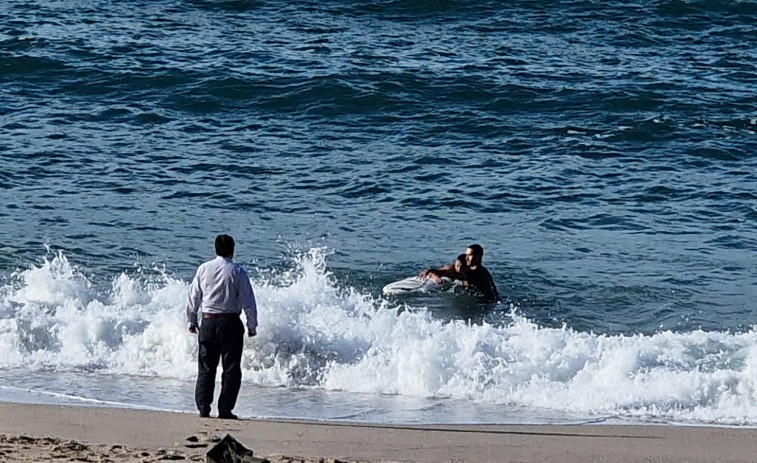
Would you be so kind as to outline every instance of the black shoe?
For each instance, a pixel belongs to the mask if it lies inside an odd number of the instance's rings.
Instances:
[[[238,416],[230,412],[226,412],[224,413],[219,413],[218,418],[221,419],[233,420],[237,420],[239,419]]]
[[[206,409],[208,410],[201,410],[199,414],[200,418],[209,418],[210,416],[210,409]]]

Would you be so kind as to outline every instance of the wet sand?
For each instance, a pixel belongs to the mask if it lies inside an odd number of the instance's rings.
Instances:
[[[604,425],[544,426],[493,426],[487,425],[417,426],[354,425],[341,423],[282,420],[246,420],[232,421],[200,418],[192,414],[92,407],[71,407],[0,403],[0,461],[116,461],[120,462],[203,461],[209,448],[227,433],[255,452],[255,456],[268,458],[273,462],[311,461],[376,462],[728,462],[757,462],[757,429],[684,426],[626,426]]]

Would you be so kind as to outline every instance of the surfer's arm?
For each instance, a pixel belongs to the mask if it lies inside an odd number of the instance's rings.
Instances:
[[[418,276],[418,278],[431,278],[438,283],[441,283],[441,277],[447,277],[455,279],[459,278],[458,273],[454,269],[454,265],[449,264],[438,268],[431,268],[423,270]]]
[[[442,267],[444,268],[436,269],[432,270],[433,274],[437,275],[439,277],[446,277],[455,280],[464,280],[465,275],[458,272],[454,269],[453,265],[452,268],[448,268]]]
[[[435,268],[429,268],[425,269],[418,274],[418,278],[422,279],[430,277],[431,275],[435,275],[439,272],[449,271],[450,270],[454,271],[454,265],[449,264],[442,267],[434,269]]]

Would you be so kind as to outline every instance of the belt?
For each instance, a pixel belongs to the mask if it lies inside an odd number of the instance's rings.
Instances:
[[[218,318],[226,318],[239,317],[240,313],[231,313],[227,312],[225,313],[203,313],[202,316],[203,319]]]

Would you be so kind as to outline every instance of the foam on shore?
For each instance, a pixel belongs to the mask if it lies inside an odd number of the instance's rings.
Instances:
[[[264,387],[296,388],[446,399],[549,409],[569,413],[598,414],[644,419],[746,425],[757,424],[757,334],[752,330],[740,333],[695,331],[678,333],[666,331],[650,335],[607,335],[575,331],[569,327],[551,328],[539,327],[513,307],[502,325],[438,319],[426,309],[408,306],[341,285],[326,267],[326,252],[320,248],[298,255],[290,271],[260,272],[252,279],[260,307],[260,336],[246,341],[243,363],[244,381]],[[10,276],[0,290],[0,369],[19,368],[35,371],[83,371],[106,375],[134,375],[146,378],[192,380],[196,372],[196,339],[185,331],[184,306],[188,283],[162,272],[136,270],[114,275],[107,288],[95,283],[59,252]]]

